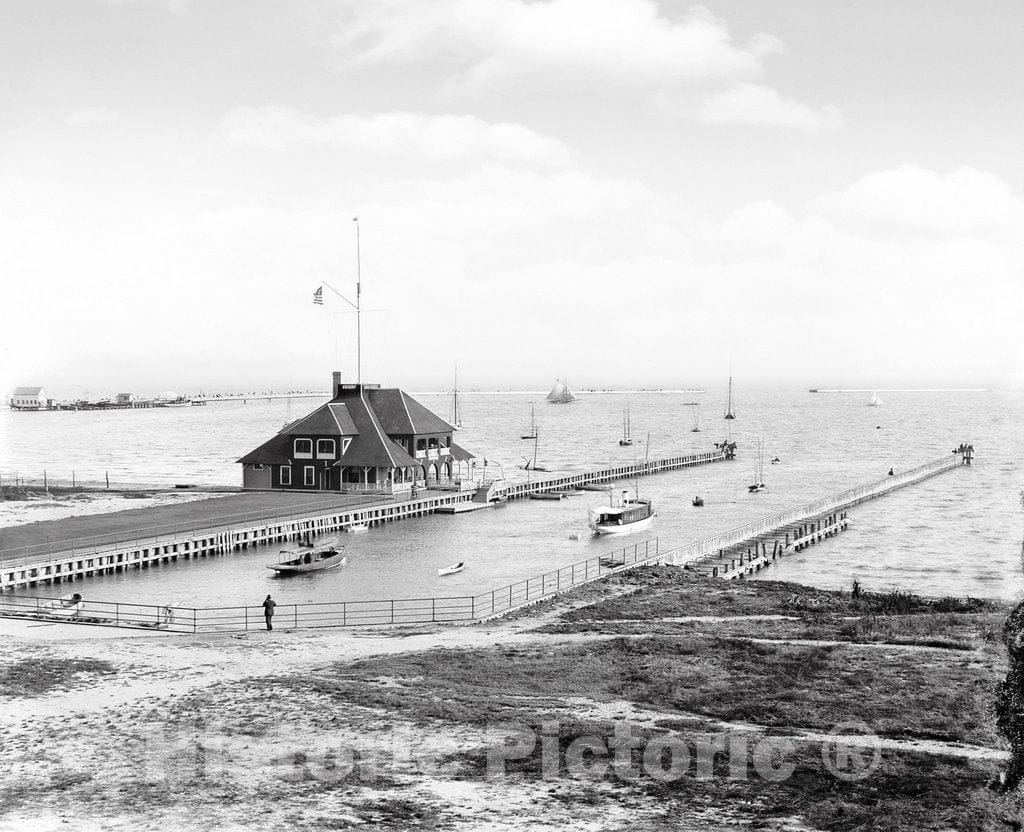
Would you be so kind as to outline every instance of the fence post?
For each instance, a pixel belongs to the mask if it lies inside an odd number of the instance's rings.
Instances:
[[[495,590],[492,590],[492,610],[491,608],[492,615],[495,611]]]
[[[431,621],[432,623],[436,622],[436,598],[431,597]]]
[[[248,629],[248,607],[244,607],[244,627],[247,632]]]
[[[475,619],[475,596],[471,596],[471,620]]]
[[[394,600],[392,599],[390,603],[391,609],[391,624],[394,624]]]
[[[298,608],[298,604],[294,604],[293,606],[294,620],[294,626],[296,629],[298,625],[297,616]]]

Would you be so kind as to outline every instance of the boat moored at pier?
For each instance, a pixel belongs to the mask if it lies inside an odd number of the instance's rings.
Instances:
[[[646,530],[651,525],[654,516],[652,501],[628,496],[629,492],[624,490],[613,494],[609,505],[589,509],[589,526],[595,533],[609,535],[631,533]]]

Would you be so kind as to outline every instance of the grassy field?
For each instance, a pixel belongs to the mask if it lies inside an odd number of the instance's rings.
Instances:
[[[55,672],[73,686],[128,684],[131,677],[162,680],[160,662],[185,661],[193,682],[167,677],[174,694],[153,693],[115,711],[61,706],[60,693],[50,693],[60,724],[26,722],[5,732],[0,829],[47,812],[51,818],[87,816],[134,829],[208,828],[411,829],[775,830],[832,832],[1020,829],[1024,800],[991,791],[1004,745],[995,730],[991,695],[1006,669],[995,638],[1002,609],[992,604],[830,593],[784,583],[722,583],[670,568],[650,568],[619,576],[483,627],[406,629],[400,638],[358,633],[154,640],[118,656],[96,653],[96,666],[35,664],[40,683],[16,693],[33,668],[25,663],[0,691],[0,699],[44,693]],[[878,739],[870,770],[855,778],[838,777],[829,765],[841,723],[861,723]],[[505,777],[494,778],[493,757],[509,726],[536,742],[500,765]],[[668,778],[651,774],[676,763],[683,746],[689,763]],[[599,763],[621,752],[625,769],[601,771]],[[32,747],[46,750],[42,764]]]

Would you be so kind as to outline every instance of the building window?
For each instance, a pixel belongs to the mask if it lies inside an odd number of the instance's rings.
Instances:
[[[264,470],[264,464],[254,464],[253,467],[254,470]]]
[[[291,470],[290,466],[282,465],[280,468],[280,483],[282,486],[291,485]]]
[[[315,472],[313,466],[304,466],[304,486],[311,486],[315,485]]]
[[[318,439],[316,445],[317,458],[335,458],[335,439]]]
[[[438,442],[437,437],[429,437],[429,449],[436,449],[438,446]]]
[[[341,455],[345,454],[352,441],[350,438],[343,438],[341,446]]]
[[[311,459],[313,455],[312,439],[294,439],[294,458],[300,458]]]
[[[416,441],[416,450],[426,450],[426,438],[418,438]]]
[[[441,447],[445,448],[450,447],[451,443],[451,435],[445,435],[441,437]]]

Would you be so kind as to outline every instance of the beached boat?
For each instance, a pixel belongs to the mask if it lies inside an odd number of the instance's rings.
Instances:
[[[654,518],[652,500],[642,500],[637,497],[628,498],[629,491],[613,492],[609,505],[589,509],[589,526],[597,534],[621,534],[643,531],[651,525]]]
[[[623,436],[619,441],[619,446],[631,446],[633,442],[631,435],[630,413],[629,404],[628,402],[625,406],[623,418]]]
[[[41,603],[36,613],[42,617],[77,618],[84,609],[84,601],[81,594],[76,592],[65,595],[58,599],[54,599]]]
[[[558,379],[546,398],[549,403],[569,403],[575,401],[576,397],[563,379]]]
[[[438,577],[453,574],[462,571],[464,568],[464,562],[460,562],[458,563],[438,568]]]
[[[344,553],[344,547],[338,547],[338,537],[330,537],[310,546],[302,545],[281,550],[281,554],[288,558],[278,563],[268,565],[267,568],[274,570],[280,574],[294,574],[324,570],[340,566],[347,562],[347,557]]]

